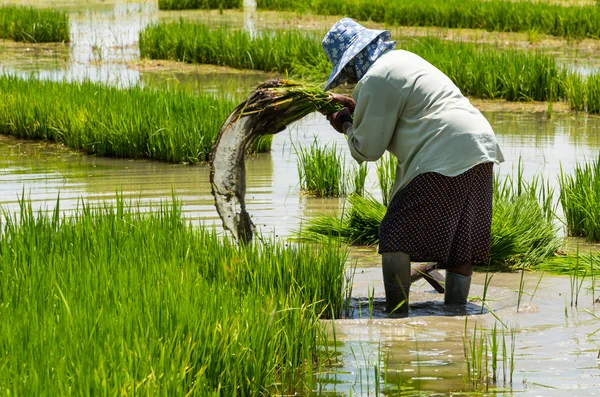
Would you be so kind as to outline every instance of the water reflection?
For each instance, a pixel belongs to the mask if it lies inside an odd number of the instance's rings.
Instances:
[[[20,141],[2,137],[0,141],[0,174],[3,178],[0,201],[12,208],[16,207],[15,199],[25,189],[37,203],[52,206],[59,192],[64,199],[82,196],[94,200],[113,197],[116,190],[124,189],[127,196],[155,200],[170,198],[172,189],[183,200],[185,216],[197,222],[202,219],[213,223],[217,216],[213,206],[208,181],[208,169],[206,165],[196,166],[175,165],[155,162],[122,160],[81,155],[56,146]],[[273,149],[270,154],[253,157],[248,160],[248,192],[247,196],[249,211],[262,232],[288,235],[302,226],[302,218],[323,213],[340,213],[344,199],[319,199],[300,194],[295,146],[309,146],[316,137],[324,145],[337,145],[338,150],[345,154],[348,165],[354,165],[348,153],[344,137],[332,130],[323,116],[314,113],[274,137]],[[510,175],[521,157],[526,180],[537,173],[542,173],[556,186],[561,164],[565,172],[571,172],[576,163],[597,157],[600,149],[600,118],[562,115],[549,120],[541,115],[523,115],[492,113],[486,114],[495,130],[507,161],[498,170],[501,175]],[[371,164],[366,186],[376,197],[381,196],[376,184],[375,167]],[[208,82],[199,84],[209,86]]]
[[[224,97],[224,96],[236,101],[241,101],[256,86],[268,78],[266,74],[261,72],[243,71],[243,72],[225,68],[208,65],[195,65],[191,71],[188,66],[184,72],[179,68],[168,70],[161,69],[160,71],[145,70],[140,73],[140,81],[142,85],[155,88],[174,88],[181,89],[191,92],[200,92],[213,94],[217,96]]]
[[[494,274],[484,296],[485,274],[475,274],[471,294],[474,307],[481,303],[473,299],[485,297],[490,312],[453,316],[443,312],[423,316],[413,315],[404,319],[387,319],[380,317],[336,321],[335,327],[340,366],[326,367],[316,379],[323,379],[322,390],[365,395],[385,391],[395,396],[401,391],[406,393],[422,391],[427,395],[454,393],[486,392],[485,383],[470,382],[467,371],[468,363],[478,358],[470,355],[478,348],[483,349],[482,359],[492,352],[491,341],[493,337],[499,344],[496,385],[490,385],[486,395],[510,395],[514,393],[527,396],[593,395],[600,385],[597,357],[600,336],[589,337],[600,325],[596,319],[585,310],[594,310],[594,294],[582,293],[579,308],[566,306],[563,298],[571,293],[568,277],[528,274],[524,275],[520,308],[517,312],[521,279],[519,274]],[[383,288],[379,269],[370,269],[355,275],[354,294],[365,298],[372,287],[376,292],[376,299],[381,299]],[[441,296],[434,293],[426,282],[419,282],[411,288],[411,310],[441,307]],[[490,358],[480,364],[490,376],[493,371]],[[515,365],[511,383],[510,370],[511,362]],[[587,280],[582,288],[589,288],[592,284]],[[376,365],[385,369],[381,372],[375,371]],[[497,331],[495,337],[491,330],[495,324]],[[513,332],[515,350],[512,354]],[[326,322],[332,331],[332,323]]]
[[[251,37],[256,37],[256,11],[257,7],[256,0],[243,0],[244,25],[244,30],[248,31]]]

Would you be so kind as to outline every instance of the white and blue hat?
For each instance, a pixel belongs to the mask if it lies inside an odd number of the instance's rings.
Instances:
[[[333,68],[324,90],[328,90],[341,84],[348,80],[348,77],[352,76],[359,80],[382,53],[395,47],[395,41],[389,41],[391,37],[391,31],[368,29],[349,18],[343,18],[334,25],[325,36],[322,42],[323,49],[332,64]]]

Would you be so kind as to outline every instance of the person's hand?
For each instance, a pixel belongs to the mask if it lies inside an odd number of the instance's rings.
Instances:
[[[352,118],[349,109],[345,107],[339,111],[329,115],[327,117],[332,127],[337,131],[341,133],[345,133],[344,128],[343,130],[344,123],[352,123]]]
[[[329,97],[332,102],[338,103],[345,107],[349,110],[350,114],[353,114],[356,106],[354,99],[348,96],[339,94],[331,93],[329,93]]]

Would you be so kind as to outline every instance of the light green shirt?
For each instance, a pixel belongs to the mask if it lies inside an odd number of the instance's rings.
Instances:
[[[435,172],[448,176],[458,176],[479,163],[489,162],[502,163],[504,159],[491,126],[485,118],[469,101],[446,75],[417,55],[403,50],[393,50],[385,53],[376,60],[356,86],[352,94],[356,104],[353,126],[346,131],[351,154],[358,162],[378,160],[387,150],[399,159],[392,196],[405,186],[417,175],[428,172]]]

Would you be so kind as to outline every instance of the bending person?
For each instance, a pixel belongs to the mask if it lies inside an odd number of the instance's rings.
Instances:
[[[359,162],[378,160],[387,150],[399,160],[389,207],[379,229],[379,252],[382,256],[383,275],[388,313],[407,315],[410,284],[411,261],[436,262],[446,270],[445,303],[463,305],[467,302],[473,265],[487,263],[490,241],[493,187],[493,165],[504,161],[492,128],[485,118],[468,100],[445,74],[414,53],[395,49],[396,43],[390,40],[390,32],[368,29],[346,17],[335,24],[321,42],[325,52],[334,66],[327,83],[327,90],[346,82],[356,85],[350,98],[332,93],[332,98],[348,107],[327,117],[337,131],[345,134],[353,158]]]

